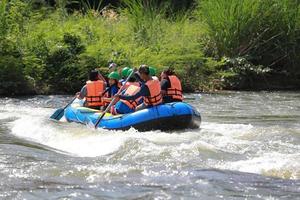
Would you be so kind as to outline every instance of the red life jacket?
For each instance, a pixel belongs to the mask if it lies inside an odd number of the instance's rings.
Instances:
[[[149,88],[150,96],[144,96],[143,98],[144,100],[144,104],[147,106],[153,106],[161,104],[162,102],[161,88],[160,83],[158,80],[150,80],[146,82],[146,86]]]
[[[105,105],[104,104],[101,99],[101,95],[104,91],[105,85],[103,81],[102,80],[99,80],[95,81],[87,81],[86,84],[87,93],[86,98],[86,103],[88,107],[101,106]]]
[[[140,91],[141,88],[138,86],[134,85],[130,85],[126,90],[124,94],[124,95],[128,96],[132,96],[136,94]],[[134,100],[125,100],[121,99],[120,101],[127,105],[130,109],[134,109],[138,106],[139,102],[142,97],[139,98]]]
[[[171,87],[167,89],[166,94],[166,96],[170,96],[173,100],[174,99],[182,101],[183,100],[182,89],[181,83],[177,76],[171,75],[173,76],[168,76],[168,79],[169,77]]]

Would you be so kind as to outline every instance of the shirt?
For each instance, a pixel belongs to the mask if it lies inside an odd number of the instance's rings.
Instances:
[[[167,91],[167,89],[171,87],[171,84],[169,79],[168,78],[166,79],[162,79],[161,82],[161,90],[166,91]],[[163,101],[164,103],[168,103],[173,102],[173,98],[169,96],[163,96]]]
[[[170,80],[168,79],[162,79],[161,82],[161,90],[167,91],[167,89],[171,87]]]
[[[111,97],[115,96],[118,92],[119,88],[115,83],[114,85],[110,86],[109,90],[108,91],[108,96]]]

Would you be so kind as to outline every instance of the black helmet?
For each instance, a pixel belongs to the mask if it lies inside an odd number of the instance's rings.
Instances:
[[[143,73],[147,75],[151,74],[150,73],[150,70],[148,66],[143,64],[143,65],[140,66],[138,70],[138,71],[140,74]]]
[[[168,67],[164,69],[163,72],[164,73],[168,76],[175,75],[174,68],[172,67]]]

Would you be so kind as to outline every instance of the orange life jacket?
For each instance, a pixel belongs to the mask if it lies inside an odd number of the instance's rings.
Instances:
[[[130,85],[126,90],[124,94],[124,95],[128,96],[132,96],[138,93],[140,90],[141,89],[140,86],[132,85]],[[125,100],[121,99],[120,101],[127,105],[130,109],[134,109],[138,106],[139,102],[142,97],[139,98],[134,100]]]
[[[182,101],[183,100],[182,89],[181,83],[177,76],[171,75],[173,76],[168,76],[168,79],[169,77],[171,87],[167,89],[166,94],[166,96],[170,96],[173,100],[174,99]]]
[[[145,96],[143,97],[144,101],[144,104],[147,106],[153,106],[161,104],[162,102],[161,88],[160,83],[158,80],[148,80],[145,85],[149,88],[150,96]]]
[[[105,105],[104,104],[101,99],[101,95],[104,91],[105,85],[103,81],[99,80],[95,81],[87,81],[86,84],[87,94],[86,99],[86,103],[88,107],[101,106]]]
[[[125,85],[124,89],[128,89],[127,88],[132,85],[140,87],[140,86],[139,82],[127,82]]]

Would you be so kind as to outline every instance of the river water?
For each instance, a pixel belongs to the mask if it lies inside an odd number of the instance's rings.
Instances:
[[[227,92],[222,94],[195,94],[187,95],[191,104],[198,108],[202,115],[201,129],[169,133],[158,131],[145,132],[141,133],[133,129],[124,132],[120,131],[92,130],[83,125],[63,121],[58,123],[52,122],[47,118],[60,106],[66,104],[71,97],[61,96],[38,96],[22,98],[0,98],[0,199],[271,199],[300,199],[300,93],[294,92]]]

